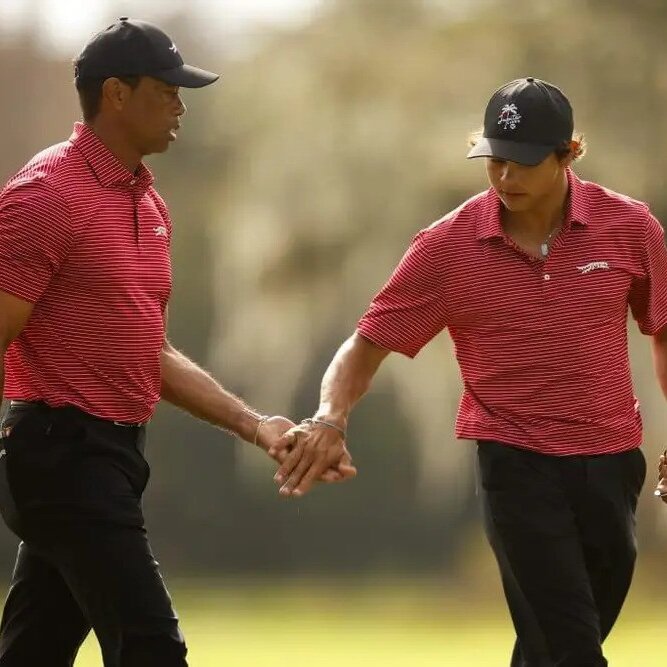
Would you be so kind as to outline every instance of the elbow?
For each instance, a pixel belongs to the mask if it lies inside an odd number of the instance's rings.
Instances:
[[[357,331],[353,335],[348,341],[351,350],[355,353],[367,364],[375,371],[383,360],[390,354],[391,350],[380,346],[365,337]]]
[[[174,348],[166,341],[161,351],[160,360],[160,392],[161,398],[168,400],[172,393],[172,373]]]

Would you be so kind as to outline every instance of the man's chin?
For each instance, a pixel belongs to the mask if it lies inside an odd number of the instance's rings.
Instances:
[[[528,197],[522,198],[518,200],[514,198],[509,198],[503,197],[502,201],[506,209],[511,212],[516,213],[525,212],[531,208],[531,201]]]
[[[171,141],[161,141],[163,142],[156,143],[152,146],[150,148],[146,155],[153,154],[157,154],[166,152],[170,146]]]

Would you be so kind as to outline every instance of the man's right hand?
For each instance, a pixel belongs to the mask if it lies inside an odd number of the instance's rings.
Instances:
[[[280,494],[284,496],[301,496],[308,492],[319,478],[328,481],[342,481],[355,477],[357,473],[342,434],[336,429],[319,423],[303,423],[289,430],[283,437],[292,440],[292,449],[273,478],[280,486]]]
[[[659,494],[663,502],[667,503],[667,451],[660,456],[658,466],[658,474],[659,480],[656,489],[656,494]]]

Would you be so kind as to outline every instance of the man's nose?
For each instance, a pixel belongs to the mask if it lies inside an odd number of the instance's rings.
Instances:
[[[512,179],[513,172],[512,163],[509,161],[505,161],[502,165],[500,176],[501,181],[505,182]]]

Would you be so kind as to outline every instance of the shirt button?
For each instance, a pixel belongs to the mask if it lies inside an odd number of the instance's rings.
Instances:
[[[135,185],[137,181],[137,179],[133,179],[130,181],[130,185]]]
[[[550,274],[544,274],[543,278],[545,281],[549,281],[550,279]]]

